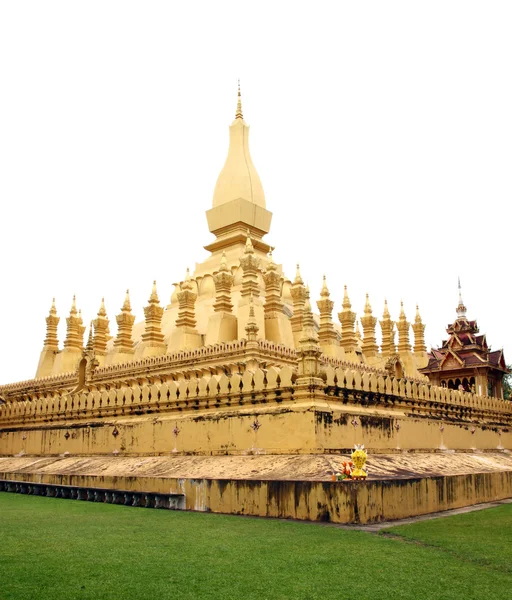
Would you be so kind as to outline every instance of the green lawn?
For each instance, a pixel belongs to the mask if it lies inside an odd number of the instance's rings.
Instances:
[[[507,599],[512,596],[511,541],[512,505],[390,529],[378,535],[316,524],[136,508],[67,500],[0,493],[0,599],[75,599],[214,599],[375,599]]]

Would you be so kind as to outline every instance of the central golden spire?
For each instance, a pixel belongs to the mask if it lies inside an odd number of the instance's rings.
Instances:
[[[249,128],[243,119],[240,86],[238,85],[237,107],[234,121],[230,127],[230,141],[228,153],[224,166],[218,178],[214,192],[213,203],[214,208],[221,205],[226,204],[234,200],[242,199],[265,208],[266,203],[261,181],[251,159],[248,140],[249,134]]]
[[[208,260],[196,267],[195,276],[213,272],[218,269],[221,252],[226,251],[230,269],[243,253],[248,230],[255,252],[266,261],[266,256],[270,248],[262,239],[270,230],[272,213],[266,209],[265,197],[260,179],[251,159],[248,140],[249,128],[243,118],[240,83],[238,83],[237,103],[235,117],[229,128],[229,148],[225,163],[217,179],[213,196],[212,208],[206,212],[209,230],[216,236],[216,240],[204,247],[213,254]]]

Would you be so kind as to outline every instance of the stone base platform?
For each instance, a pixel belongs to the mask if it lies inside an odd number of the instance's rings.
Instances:
[[[412,453],[371,456],[368,461],[369,477],[367,481],[331,482],[331,474],[341,469],[341,463],[350,457],[337,455],[264,455],[212,457],[194,456],[124,457],[120,456],[0,457],[0,480],[80,487],[85,489],[120,490],[151,494],[169,494],[185,496],[180,508],[221,513],[362,524],[405,518],[487,502],[512,498],[512,454],[504,451],[484,453]]]

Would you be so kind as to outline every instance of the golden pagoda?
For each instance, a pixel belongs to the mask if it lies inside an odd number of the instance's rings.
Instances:
[[[273,249],[262,239],[269,233],[272,213],[267,210],[264,191],[249,151],[249,128],[243,117],[241,95],[239,87],[235,117],[229,129],[230,137],[227,158],[215,184],[212,206],[206,213],[209,229],[216,239],[205,247],[211,255],[176,285],[168,306],[161,305],[154,285],[148,306],[144,308],[145,321],[134,324],[128,297],[117,320],[118,332],[115,338],[109,336],[109,322],[103,301],[94,323],[94,352],[97,368],[134,363],[149,357],[169,355],[245,339],[251,297],[260,339],[293,351],[299,347],[305,298],[305,287],[298,270],[293,282],[283,271],[282,266],[274,262]],[[413,378],[425,379],[417,369],[426,366],[427,357],[425,350],[412,351],[409,341],[409,327],[402,307],[397,324],[400,340],[397,348],[391,349],[387,341],[379,352],[376,335],[377,318],[372,316],[368,297],[361,320],[364,337],[358,332],[359,322],[348,295],[346,285],[337,324],[331,314],[337,303],[330,297],[325,277],[316,303],[320,314],[313,316],[323,354],[332,359],[368,364],[374,367],[404,373]],[[63,350],[59,350],[56,335],[57,314],[54,303],[47,324],[47,334],[35,378],[60,376],[74,371],[83,357],[83,345],[80,337],[83,333],[73,309],[68,320],[68,334]],[[382,326],[383,340],[387,339],[387,322]],[[419,337],[414,345],[416,349],[423,347]]]
[[[229,153],[215,185],[211,208],[206,213],[208,228],[216,239],[204,247],[210,254],[205,260],[180,275],[168,304],[160,297],[155,280],[144,310],[144,320],[136,324],[128,291],[116,319],[117,331],[113,336],[104,300],[91,321],[87,345],[83,343],[85,327],[73,296],[63,348],[56,337],[59,318],[54,301],[46,320],[47,331],[34,380],[0,385],[0,491],[4,481],[23,480],[16,490],[31,493],[45,483],[45,493],[72,494],[71,488],[93,486],[90,497],[115,502],[158,502],[141,492],[171,494],[189,509],[352,522],[404,517],[512,495],[512,464],[506,452],[512,450],[512,406],[495,395],[498,389],[451,389],[428,380],[435,370],[424,341],[425,326],[418,310],[411,324],[402,304],[393,318],[386,301],[381,319],[374,312],[369,298],[350,298],[347,284],[342,298],[333,298],[328,287],[332,274],[305,283],[298,264],[294,275],[285,273],[274,249],[263,239],[270,231],[272,213],[267,210],[263,188],[249,152],[249,128],[244,119],[239,87],[235,117],[229,129]],[[367,480],[338,486],[329,482],[356,445],[362,444],[368,456]],[[459,332],[473,326],[461,314],[453,328],[453,339],[462,339]],[[412,483],[391,485],[390,480],[403,478],[405,473],[415,478]],[[471,476],[483,475],[477,489]],[[486,451],[484,467],[480,456],[477,452]]]

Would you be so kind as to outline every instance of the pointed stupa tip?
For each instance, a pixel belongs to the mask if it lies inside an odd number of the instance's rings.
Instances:
[[[309,313],[313,312],[312,311],[310,300],[310,294],[309,285],[306,285],[305,290],[305,296],[304,311]]]
[[[235,119],[238,119],[243,120],[242,108],[241,95],[240,85],[240,81],[238,78],[238,86],[237,103],[237,107],[236,112]]]
[[[254,253],[254,249],[251,238],[249,229],[247,229],[245,250],[245,254],[252,254]]]
[[[50,315],[56,315],[57,313],[55,301],[55,296],[52,300],[52,302],[50,310]]]
[[[405,320],[405,315],[403,302],[401,299],[400,306],[400,318],[404,318]]]
[[[225,251],[222,252],[222,253],[219,270],[224,272],[228,271],[228,269],[226,255]]]
[[[187,290],[191,290],[192,288],[192,284],[190,276],[190,271],[188,267],[187,267],[186,271],[186,275],[184,281],[181,282],[180,286],[182,291]]]
[[[371,305],[369,299],[369,295],[370,294],[366,293],[366,297],[364,311],[365,314],[369,315],[373,312],[372,311]]]
[[[386,298],[384,301],[384,308],[383,317],[385,318],[389,318],[390,316],[387,300]]]
[[[296,274],[295,279],[293,283],[297,285],[303,285],[303,282],[300,271],[300,266],[298,262],[296,265]]]
[[[72,314],[76,314],[77,310],[76,305],[76,295],[74,294],[73,296],[71,309],[70,312]]]
[[[348,309],[352,308],[351,307],[350,298],[349,300],[347,285],[344,285],[344,295],[342,304],[343,308]]]
[[[422,321],[421,316],[419,311],[419,307],[420,306],[416,305],[416,312],[415,319],[415,323],[420,324],[422,324]]]
[[[106,316],[106,308],[105,306],[104,297],[102,297],[99,311],[98,312],[98,316]]]
[[[458,318],[465,318],[466,316],[466,310],[467,310],[463,302],[462,297],[461,290],[460,277],[458,277],[458,305],[456,310]]]
[[[326,280],[326,276],[324,273],[323,278],[323,279],[321,291],[320,293],[321,297],[329,297],[330,294],[328,289]]]
[[[93,333],[94,321],[91,321],[90,323],[88,339],[86,346],[86,351],[91,352],[93,351],[94,347],[93,337]]]
[[[158,295],[157,293],[156,280],[153,281],[151,296],[150,294],[149,302],[152,303],[158,303],[159,301]]]
[[[277,270],[277,266],[275,263],[273,259],[273,252],[274,248],[270,247],[268,254],[269,261],[267,265],[266,270],[270,272],[275,271]]]
[[[129,293],[129,289],[127,289],[126,292],[125,299],[123,305],[121,309],[124,312],[130,312],[131,310],[131,306]]]

